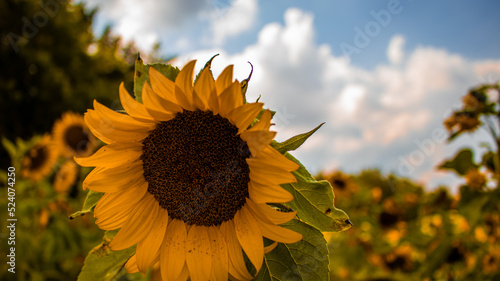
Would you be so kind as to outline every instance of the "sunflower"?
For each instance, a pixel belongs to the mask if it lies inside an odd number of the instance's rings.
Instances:
[[[75,183],[77,175],[78,170],[77,169],[77,165],[71,160],[65,162],[59,169],[55,176],[53,184],[54,190],[58,193],[63,194],[67,193],[70,187]]]
[[[271,111],[262,109],[263,103],[244,103],[240,82],[232,80],[233,66],[228,66],[215,81],[207,67],[203,70],[194,86],[192,81],[195,61],[191,61],[182,68],[173,82],[151,67],[149,71],[150,84],[145,83],[142,90],[142,104],[133,99],[121,83],[119,94],[122,105],[128,114],[120,114],[94,101],[94,109],[85,113],[85,121],[92,133],[107,144],[90,157],[74,159],[82,166],[96,167],[83,182],[83,188],[105,193],[94,209],[97,225],[104,230],[121,229],[108,246],[113,250],[125,249],[137,244],[135,255],[130,258],[126,265],[128,272],[144,272],[159,261],[163,280],[228,280],[252,280],[245,264],[243,251],[258,272],[261,268],[265,251],[270,250],[277,242],[294,243],[302,239],[302,235],[277,225],[290,221],[296,212],[280,212],[265,203],[288,203],[294,197],[279,185],[297,181],[292,174],[299,166],[269,145],[277,132],[270,131]],[[276,242],[269,249],[264,247],[263,236]]]
[[[21,169],[23,177],[34,181],[40,181],[44,176],[48,175],[51,171],[53,166],[57,160],[57,154],[54,148],[52,140],[49,134],[45,134],[40,141],[35,144],[25,155],[21,162]]]
[[[54,123],[53,130],[54,141],[58,150],[60,155],[64,157],[70,157],[75,156],[82,157],[91,155],[96,144],[96,138],[90,133],[82,115],[71,112],[67,112],[62,115],[62,117]]]

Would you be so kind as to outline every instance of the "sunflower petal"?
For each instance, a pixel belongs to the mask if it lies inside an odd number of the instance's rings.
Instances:
[[[233,70],[234,66],[232,65],[228,65],[222,72],[218,77],[215,83],[216,89],[219,94],[219,95],[228,87],[234,82],[232,82],[233,76]]]
[[[246,267],[241,246],[236,236],[234,222],[231,220],[222,223],[220,227],[221,232],[225,237],[228,250],[229,260],[229,264],[228,270],[230,275],[239,280],[252,280],[253,278],[248,271]]]
[[[139,159],[142,154],[142,145],[139,143],[112,143],[101,148],[91,156],[87,157],[74,157],[75,162],[84,167],[93,167],[97,166],[109,168],[119,166],[126,165]]]
[[[154,121],[152,117],[148,112],[144,106],[144,105],[135,100],[128,92],[125,88],[123,81],[119,87],[119,95],[122,106],[127,113],[133,118],[139,121],[146,122],[150,122]]]
[[[296,243],[302,239],[302,235],[294,231],[279,226],[266,223],[262,221],[259,221],[259,225],[263,236],[277,242],[286,243],[290,244],[291,243]]]
[[[149,67],[149,76],[151,84],[153,91],[159,95],[163,99],[170,102],[178,104],[175,95],[175,83],[161,74],[160,72],[153,67]]]
[[[119,129],[116,124],[106,118],[102,118],[95,110],[88,110],[84,116],[84,120],[88,127],[95,136],[104,142],[108,144],[116,142],[136,142],[146,138],[149,134],[150,129],[151,130],[155,128],[146,124],[145,122],[143,126],[128,126],[128,129],[123,126]]]
[[[124,131],[133,130],[140,131],[144,131],[152,129],[155,125],[150,123],[146,123],[136,120],[129,115],[117,112],[105,106],[94,100],[93,104],[95,112],[101,119],[111,123],[116,129]]]
[[[163,99],[156,94],[151,88],[148,83],[144,83],[143,89],[142,93],[143,93],[142,97],[146,108],[150,114],[155,120],[160,121],[168,121],[174,118],[177,113],[182,111],[181,107],[174,103]]]
[[[188,110],[194,111],[195,109],[193,105],[193,73],[196,62],[196,60],[192,60],[185,65],[181,70],[177,76],[175,82],[175,95],[178,101],[179,105]]]
[[[145,196],[147,189],[147,183],[145,182],[139,186],[131,186],[127,188],[122,192],[112,193],[106,193],[98,202],[94,209],[94,216],[97,218],[95,223],[100,229],[107,230],[111,230],[121,228],[130,215],[131,211],[136,204],[140,200]]]
[[[243,105],[243,97],[241,93],[241,87],[239,82],[235,81],[222,92],[219,96],[219,114],[224,117],[227,117],[232,110],[242,105]]]
[[[160,206],[152,195],[147,194],[134,208],[124,225],[109,244],[109,246],[113,251],[122,250],[128,248],[140,241],[148,234],[155,223],[158,216]]]
[[[272,224],[282,224],[288,222],[296,216],[296,212],[282,212],[274,209],[266,204],[259,204],[255,203],[252,199],[247,198],[246,202],[250,210],[251,210],[255,217],[267,223]]]
[[[239,128],[238,134],[239,134],[246,130],[248,127],[255,119],[261,111],[264,103],[248,103],[240,106],[232,110],[229,114],[228,119],[233,122],[234,125]]]
[[[139,272],[139,271],[136,260],[136,254],[133,255],[133,256],[129,258],[129,259],[125,265],[125,268],[129,274],[135,273]]]
[[[177,280],[186,263],[186,253],[185,246],[187,234],[186,226],[183,220],[172,219],[168,225],[160,255],[161,269],[161,273],[164,280]]]
[[[208,233],[206,227],[202,226],[192,225],[187,236],[186,241],[186,261],[190,274],[191,280],[196,281],[209,280],[212,267],[212,252],[209,238]]]
[[[228,265],[229,261],[227,245],[226,246],[225,238],[217,227],[208,227],[207,229],[209,237],[210,242],[210,246],[212,250],[212,267],[210,280],[217,281],[228,281]]]
[[[249,197],[256,203],[284,203],[292,201],[294,199],[293,195],[278,185],[265,185],[258,183],[250,181],[249,186]]]
[[[260,130],[267,131],[270,129],[271,124],[270,122],[272,118],[272,115],[270,110],[265,110],[261,116],[258,122],[252,126],[249,130],[250,131],[256,131]]]
[[[282,184],[295,182],[297,181],[294,175],[288,171],[281,169],[276,168],[272,169],[268,169],[261,167],[256,166],[252,166],[250,170],[250,176],[251,180],[265,185],[270,184],[274,185],[277,184]]]
[[[137,244],[137,264],[140,271],[145,274],[148,268],[153,265],[155,258],[159,256],[159,250],[166,232],[168,221],[168,214],[167,209],[159,208],[159,213],[155,223],[151,230],[144,239]]]
[[[249,210],[247,206],[244,206],[235,214],[234,221],[236,235],[243,249],[247,255],[249,259],[255,267],[258,273],[262,265],[264,254],[264,248],[262,236],[258,222]]]
[[[143,172],[142,161],[136,161],[124,166],[115,167],[109,168],[97,167],[89,173],[83,182],[82,187],[84,190],[89,189],[99,192],[106,192],[111,193],[121,191],[133,184],[143,177]]]
[[[266,254],[270,252],[275,249],[278,243],[278,241],[277,243],[276,241],[271,244],[271,245],[264,247],[264,253]]]
[[[194,105],[198,108],[203,111],[207,110],[209,104],[209,100],[214,97],[217,98],[217,94],[215,86],[215,82],[212,76],[211,72],[209,68],[205,68],[200,75],[194,87],[194,91],[196,99],[194,99],[200,103]],[[215,109],[211,108],[212,112]],[[218,108],[218,103],[217,106]]]
[[[246,160],[249,165],[257,165],[262,167],[275,168],[279,168],[284,169],[288,171],[296,171],[299,167],[299,165],[286,157],[278,151],[272,147],[268,145],[258,153],[258,155],[254,158],[250,158]],[[255,164],[250,164],[252,162]]]
[[[251,130],[241,133],[240,137],[247,143],[251,153],[254,157],[258,156],[260,152],[269,146],[269,145],[276,135],[276,132],[272,131],[249,131]]]

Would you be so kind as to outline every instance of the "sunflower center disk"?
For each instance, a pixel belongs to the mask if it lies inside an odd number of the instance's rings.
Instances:
[[[77,152],[81,151],[82,150],[86,151],[88,144],[89,146],[89,137],[85,131],[84,131],[82,126],[78,125],[76,125],[67,128],[64,136],[67,144],[71,149]]]
[[[173,219],[181,219],[187,223],[202,226],[212,226],[233,219],[235,214],[245,203],[248,196],[249,168],[245,160],[251,156],[247,144],[237,134],[238,128],[219,115],[215,115],[210,111],[198,111],[180,112],[174,119],[160,123],[143,142],[143,151],[142,158],[143,162],[144,176],[148,184],[148,190]]]

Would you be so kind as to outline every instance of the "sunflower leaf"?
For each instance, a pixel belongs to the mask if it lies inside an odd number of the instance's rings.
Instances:
[[[100,198],[104,195],[104,193],[92,191],[93,190],[89,190],[86,197],[81,211],[78,211],[69,216],[69,219],[74,219],[74,218],[82,216],[92,211],[98,202]]]
[[[281,186],[292,194],[295,198],[290,202],[284,204],[297,212],[298,217],[321,231],[343,231],[351,227],[348,215],[342,210],[335,208],[334,203],[334,195],[332,187],[329,182],[324,180],[318,181],[314,178],[298,160],[288,153],[284,153],[286,157],[300,165],[299,170],[292,172],[297,179],[296,183],[283,184]]]
[[[142,102],[142,89],[145,82],[149,80],[149,67],[153,67],[157,70],[163,75],[172,81],[174,81],[180,71],[178,68],[173,66],[169,64],[162,64],[158,63],[152,64],[144,64],[142,59],[138,56],[135,63],[134,86],[134,91],[135,97],[137,101]]]
[[[13,142],[12,142],[8,139],[4,137],[2,137],[1,141],[3,146],[8,153],[12,160],[13,159],[14,159],[17,153],[17,149]]]
[[[135,252],[135,246],[119,251],[111,251],[108,245],[110,240],[105,237],[102,244],[97,246],[89,252],[88,256],[86,257],[84,265],[78,277],[77,281],[99,281],[116,280],[128,260]]]
[[[289,222],[281,225],[282,226],[302,234],[304,239],[296,243],[288,244],[278,243],[275,249],[265,255],[263,266],[257,275],[254,280],[259,281],[293,280],[310,281],[314,281],[329,280],[329,258],[327,243],[322,233],[317,229],[307,224],[296,219],[294,219]]]
[[[324,122],[323,122],[311,131],[301,134],[295,136],[285,141],[280,143],[278,142],[272,142],[271,145],[282,154],[286,152],[294,150],[298,148],[313,134],[323,125],[326,123]]]
[[[471,168],[477,167],[477,166],[474,162],[473,158],[473,154],[472,150],[468,149],[464,149],[457,153],[455,157],[451,160],[446,161],[437,168],[442,169],[450,169],[455,171],[460,175],[464,176]]]

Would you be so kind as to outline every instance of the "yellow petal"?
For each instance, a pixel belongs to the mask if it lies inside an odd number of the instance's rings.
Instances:
[[[219,95],[230,86],[233,82],[232,83],[233,74],[233,70],[234,66],[232,65],[228,65],[222,72],[218,77],[215,83],[217,92]]]
[[[151,84],[153,91],[159,95],[163,99],[177,104],[177,101],[175,97],[175,83],[169,79],[164,76],[158,71],[153,67],[149,67],[149,76]]]
[[[193,105],[193,73],[196,62],[196,60],[192,60],[185,65],[182,69],[177,76],[175,80],[175,93],[177,100],[182,107],[188,110],[192,111],[195,109]]]
[[[271,244],[271,245],[264,247],[264,253],[266,254],[270,252],[275,249],[278,243],[278,241],[277,243],[276,241]]]
[[[192,225],[187,236],[186,243],[186,262],[190,273],[191,281],[202,281],[209,280],[212,267],[212,252],[209,238],[208,233],[206,227],[202,226]]]
[[[246,130],[247,130],[248,126],[252,123],[261,111],[264,103],[247,103],[236,108],[232,110],[229,114],[228,118],[239,130],[238,132],[239,134]]]
[[[282,184],[295,182],[297,181],[293,174],[283,169],[273,168],[275,169],[267,169],[262,167],[256,166],[252,166],[250,170],[250,176],[251,180],[265,185],[268,184],[274,185],[277,184]]]
[[[74,157],[75,162],[79,164],[80,166],[89,167],[99,166],[108,168],[126,165],[139,159],[142,154],[142,144],[133,142],[131,143],[113,143],[102,147],[90,157]]]
[[[261,151],[267,148],[276,135],[276,132],[272,131],[249,131],[244,132],[240,134],[241,139],[245,141],[249,147],[250,151],[254,157],[258,156]]]
[[[221,224],[220,229],[225,238],[228,249],[229,261],[229,266],[228,270],[230,275],[239,280],[252,280],[253,278],[247,270],[243,256],[242,249],[236,235],[234,223],[231,219],[230,221],[226,221]]]
[[[161,273],[164,280],[177,280],[182,271],[186,261],[186,253],[185,246],[187,234],[186,226],[183,220],[172,219],[168,225],[160,255],[161,269]]]
[[[264,249],[262,235],[259,225],[257,221],[249,210],[247,206],[243,206],[235,215],[234,219],[235,229],[236,235],[240,244],[247,255],[249,259],[255,267],[258,273],[262,265],[264,254]]]
[[[204,111],[208,109],[209,101],[212,98],[217,99],[217,95],[215,86],[215,82],[212,76],[211,72],[209,68],[205,68],[200,75],[194,87],[195,96],[200,103],[195,104],[200,110]],[[213,110],[215,109],[211,108],[213,112]]]
[[[153,261],[159,256],[159,251],[166,232],[168,221],[168,214],[167,210],[160,207],[158,216],[154,225],[151,230],[147,235],[144,240],[140,241],[137,245],[137,264],[140,271],[145,274],[148,268],[153,265]]]
[[[83,181],[82,186],[84,190],[89,189],[99,192],[105,192],[112,193],[121,191],[133,184],[134,184],[143,177],[143,172],[142,161],[139,160],[123,166],[108,168],[98,167],[91,171]]]
[[[124,192],[110,193],[104,194],[99,201],[94,209],[94,216],[97,218],[96,223],[98,227],[104,230],[111,230],[121,228],[130,214],[134,206],[145,196],[147,189],[147,184],[145,181],[140,185],[138,184],[129,186],[122,191]]]
[[[274,209],[266,204],[259,204],[255,203],[251,198],[247,198],[246,202],[248,207],[252,212],[256,218],[260,219],[260,220],[270,224],[282,224],[288,222],[296,216],[296,212],[282,212]]]
[[[177,113],[182,111],[181,107],[178,105],[169,101],[163,99],[156,94],[147,83],[144,83],[142,92],[142,96],[144,104],[150,115],[154,117],[155,120],[160,121],[168,121],[174,118]]]
[[[278,185],[265,185],[258,183],[250,181],[249,186],[249,196],[254,202],[259,203],[284,203],[289,202],[293,200],[293,195]]]
[[[136,254],[134,254],[127,262],[125,265],[125,268],[129,274],[134,273],[140,272],[139,271],[136,261]]]
[[[180,281],[187,281],[189,277],[189,271],[186,263],[185,263],[179,276],[177,280]]]
[[[142,122],[137,120],[126,114],[121,113],[114,111],[94,100],[94,104],[93,102],[95,112],[100,118],[102,120],[112,123],[113,127],[118,130],[125,131],[133,130],[140,131],[144,131],[149,130],[155,126],[154,124]]]
[[[278,151],[269,145],[268,145],[258,153],[257,157],[247,159],[247,164],[248,162],[250,166],[250,162],[263,167],[274,168],[279,168],[284,169],[288,171],[295,171],[299,169],[299,165],[293,161],[287,158]]]
[[[268,131],[270,127],[271,123],[270,123],[272,116],[271,111],[269,110],[265,110],[261,116],[258,122],[252,126],[249,130],[250,131],[257,131],[259,130]]]
[[[240,82],[236,81],[228,87],[219,95],[219,114],[223,117],[227,117],[232,110],[242,105],[243,105],[243,97],[241,91]]]
[[[227,245],[226,246],[225,238],[217,227],[207,227],[210,242],[210,246],[212,250],[212,267],[210,280],[215,281],[228,281],[228,265],[229,261]]]
[[[84,116],[84,120],[88,127],[95,136],[104,142],[108,144],[116,142],[134,142],[141,141],[149,135],[149,131],[153,130],[155,128],[145,123],[141,123],[145,126],[128,126],[128,128],[124,128],[125,126],[118,128],[115,123],[106,118],[102,118],[95,110],[88,110]]]
[[[302,239],[302,235],[289,229],[288,229],[278,226],[270,224],[260,221],[259,224],[263,236],[275,241],[283,243],[295,243],[301,240]]]
[[[140,241],[148,234],[155,223],[158,216],[160,206],[153,196],[148,193],[140,202],[139,201],[132,211],[130,216],[127,220],[124,225],[109,244],[110,249],[116,251],[128,248]]]
[[[151,122],[154,120],[147,111],[143,104],[140,103],[133,98],[124,87],[124,83],[122,81],[119,88],[119,93],[120,99],[122,106],[127,113],[133,118],[139,121],[147,122]]]

